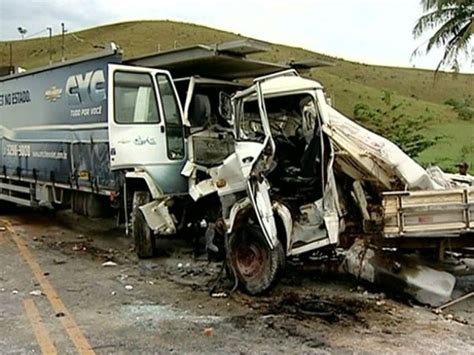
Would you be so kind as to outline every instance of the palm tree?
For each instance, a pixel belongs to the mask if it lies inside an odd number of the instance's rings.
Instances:
[[[472,53],[473,49],[470,41],[474,32],[474,0],[421,0],[424,13],[418,20],[413,30],[414,37],[418,38],[428,31],[435,31],[428,41],[414,51],[413,55],[417,55],[422,52],[427,53],[431,51],[434,47],[444,47],[444,54],[436,69],[437,72],[442,66],[450,65],[454,70],[459,70],[459,60],[462,53],[468,58]]]

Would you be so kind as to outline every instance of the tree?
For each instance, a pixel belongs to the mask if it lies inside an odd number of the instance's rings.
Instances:
[[[459,62],[461,53],[469,57],[473,48],[469,41],[473,38],[474,30],[474,0],[421,0],[424,13],[418,20],[413,30],[414,37],[418,38],[427,32],[435,31],[427,42],[425,48],[423,44],[412,53],[416,55],[422,52],[428,53],[435,47],[444,47],[444,54],[436,69],[437,72],[442,66],[451,66],[454,70],[459,70]]]
[[[421,115],[415,117],[404,113],[406,111],[403,103],[393,103],[392,97],[392,93],[388,91],[384,91],[381,100],[385,103],[379,108],[374,108],[364,103],[359,103],[354,106],[354,119],[370,130],[386,138],[396,144],[406,153],[413,158],[418,157],[421,152],[432,146],[443,137],[440,136],[432,137],[425,136],[425,131],[431,121],[431,117],[427,116]]]

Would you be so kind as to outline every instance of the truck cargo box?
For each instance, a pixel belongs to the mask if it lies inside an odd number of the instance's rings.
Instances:
[[[109,158],[107,119],[107,89],[108,63],[121,63],[121,56],[115,46],[95,56],[0,78],[0,176],[23,180],[45,181],[100,191],[113,189],[116,183],[114,176],[110,169]]]

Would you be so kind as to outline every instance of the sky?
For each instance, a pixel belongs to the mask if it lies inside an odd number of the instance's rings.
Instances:
[[[4,41],[21,38],[16,28],[20,26],[28,30],[26,37],[47,36],[46,27],[52,27],[54,35],[60,33],[62,21],[70,32],[100,25],[129,20],[171,20],[189,22],[216,28],[267,41],[301,47],[317,52],[350,60],[372,64],[435,69],[442,55],[442,50],[436,50],[428,55],[411,58],[412,52],[427,39],[415,40],[411,32],[417,19],[423,12],[419,0],[293,0],[289,1],[239,0],[166,0],[61,0],[0,0],[0,41]],[[468,58],[460,71],[474,73],[474,67]]]

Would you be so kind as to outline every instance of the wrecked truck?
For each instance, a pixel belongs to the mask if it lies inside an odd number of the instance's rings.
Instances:
[[[122,59],[122,51],[112,42],[106,49],[95,54],[33,70],[0,77],[0,207],[8,207],[10,203],[32,207],[45,206],[61,209],[70,208],[75,213],[93,217],[116,215],[117,219],[134,238],[136,251],[139,257],[150,257],[154,254],[155,235],[174,235],[186,228],[191,229],[207,217],[207,211],[194,206],[187,193],[187,181],[180,173],[187,159],[187,135],[192,135],[198,126],[212,125],[209,119],[213,105],[217,106],[219,92],[233,92],[242,86],[236,83],[200,78],[190,78],[174,82],[168,71],[139,65]],[[181,100],[185,108],[184,115]]]
[[[218,166],[209,168],[189,160],[182,172],[190,180],[189,193],[196,200],[217,192],[222,208],[222,217],[215,223],[215,234],[224,236],[227,262],[243,289],[253,295],[271,288],[283,271],[287,257],[307,255],[316,251],[329,252],[340,246],[350,247],[358,235],[367,244],[376,244],[381,248],[422,248],[431,243],[440,248],[447,240],[460,246],[474,246],[472,231],[474,190],[424,169],[391,142],[365,129],[341,114],[328,104],[322,86],[316,81],[301,77],[294,69],[254,79],[253,85],[234,94],[231,98],[221,95],[221,110],[233,128],[235,150]]]
[[[214,195],[195,203],[188,195],[188,180],[180,173],[187,160],[208,166],[219,165],[234,149],[232,129],[219,115],[219,92],[230,93],[246,87],[233,81],[237,78],[278,71],[289,66],[245,59],[246,54],[266,49],[263,43],[246,40],[210,46],[200,45],[152,54],[143,57],[124,60],[122,50],[112,42],[101,52],[37,69],[0,77],[0,208],[8,207],[10,203],[32,207],[69,208],[75,213],[95,217],[115,215],[117,219],[134,238],[136,251],[139,257],[152,257],[155,251],[155,237],[198,232],[205,228],[208,222],[216,219],[220,210],[219,201],[213,201]]]
[[[219,251],[214,242],[220,235],[229,266],[245,290],[253,294],[263,292],[276,282],[288,258],[316,252],[330,252],[339,246],[350,246],[354,234],[382,248],[402,249],[435,248],[472,246],[472,190],[442,172],[424,170],[392,143],[362,128],[333,109],[326,101],[322,87],[318,82],[300,77],[295,70],[259,77],[249,88],[233,80],[279,71],[289,66],[248,60],[244,53],[254,53],[256,49],[240,41],[215,47],[199,46],[123,61],[119,50],[114,46],[100,54],[0,79],[3,99],[0,124],[0,200],[32,206],[48,203],[56,207],[71,207],[74,212],[91,216],[99,215],[111,205],[134,237],[138,256],[147,257],[154,255],[155,237],[204,228],[208,250]],[[162,67],[184,78],[172,80],[169,72],[155,69]],[[185,70],[184,65],[190,57],[196,62]],[[13,101],[8,94],[27,93]]]

